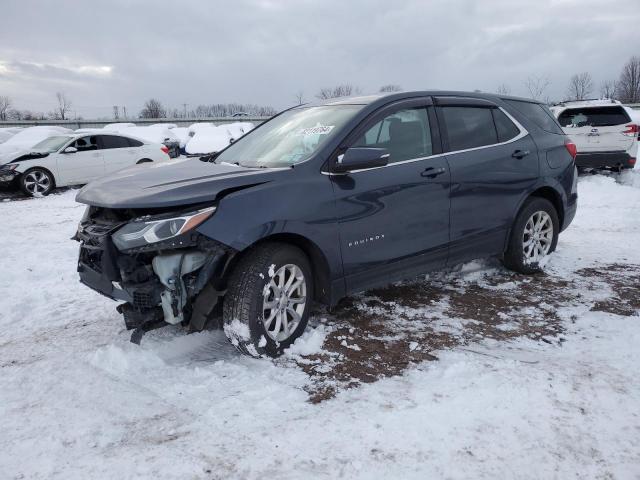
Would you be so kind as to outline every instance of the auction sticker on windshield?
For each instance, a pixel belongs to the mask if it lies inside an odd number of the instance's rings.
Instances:
[[[306,136],[307,135],[326,134],[330,133],[334,127],[334,125],[326,126],[320,126],[322,125],[308,128],[304,128],[298,131],[297,135],[302,135]]]

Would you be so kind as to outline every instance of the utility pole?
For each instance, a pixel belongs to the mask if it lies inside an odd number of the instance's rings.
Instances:
[[[185,103],[183,103],[183,118],[186,118],[187,116],[187,104]]]
[[[113,105],[113,111],[114,119],[117,120],[119,119],[119,108],[116,104],[114,107]]]
[[[122,106],[123,111],[123,115],[124,119],[127,119],[126,106]]]

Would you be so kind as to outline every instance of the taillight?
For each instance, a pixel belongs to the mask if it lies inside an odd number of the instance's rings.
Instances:
[[[574,162],[577,154],[577,148],[575,144],[569,140],[565,140],[565,146],[567,150],[570,154]]]
[[[169,148],[166,146],[162,146],[161,148],[162,152],[163,152],[168,155],[169,153]]]
[[[631,136],[637,136],[640,131],[640,127],[636,124],[628,124],[630,125],[626,125],[626,129],[622,132],[624,135]]]
[[[632,158],[629,158],[628,162],[627,162],[630,167],[634,167],[636,163],[636,158],[630,157]]]

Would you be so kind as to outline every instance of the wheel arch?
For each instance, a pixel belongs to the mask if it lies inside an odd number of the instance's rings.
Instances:
[[[137,165],[145,163],[152,163],[153,161],[152,159],[148,158],[145,157],[137,161],[136,164]]]
[[[561,194],[551,186],[542,186],[531,193],[527,198],[536,197],[542,198],[546,199],[552,203],[557,212],[561,231],[564,224],[565,211],[564,213],[564,205]],[[519,210],[522,208],[523,202]]]
[[[225,273],[225,278],[231,273],[241,258],[250,253],[253,248],[262,244],[270,242],[276,242],[283,243],[295,246],[302,250],[309,260],[312,269],[314,290],[313,295],[314,300],[321,302],[319,303],[329,304],[331,295],[331,281],[329,264],[325,255],[315,242],[300,234],[286,233],[277,233],[261,238],[234,256],[227,266]]]
[[[560,232],[564,223],[565,214],[563,198],[560,192],[552,186],[546,184],[537,187],[523,197],[515,210],[512,220],[512,224],[508,229],[504,244],[503,251],[506,251],[512,233],[513,225],[527,202],[531,198],[543,198],[551,202],[555,209],[558,215],[558,219],[561,226]]]

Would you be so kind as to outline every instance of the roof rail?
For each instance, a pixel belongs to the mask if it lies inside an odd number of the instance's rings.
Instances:
[[[552,106],[564,106],[568,104],[577,103],[590,102],[597,101],[608,102],[612,104],[614,104],[619,103],[615,100],[610,98],[587,98],[589,99],[575,100],[564,100],[553,104]]]

